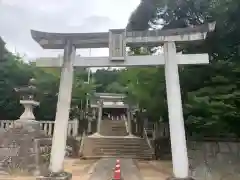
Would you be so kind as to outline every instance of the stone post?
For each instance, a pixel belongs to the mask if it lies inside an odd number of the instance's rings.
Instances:
[[[50,164],[50,171],[53,173],[61,173],[63,170],[63,165],[64,161],[66,144],[67,136],[67,129],[68,125],[69,115],[71,100],[72,89],[73,77],[73,63],[75,56],[75,48],[72,44],[70,40],[69,39],[66,43],[64,50],[64,54],[63,67],[62,65],[60,84],[58,98],[56,116],[55,121],[55,125],[52,143],[51,155]]]
[[[171,147],[174,179],[188,179],[188,158],[187,154],[186,141],[184,125],[182,106],[180,87],[179,78],[178,66],[176,56],[176,51],[175,42],[166,42],[164,45],[165,67],[166,88],[167,92],[168,112],[170,128]]]
[[[93,111],[93,119],[96,119],[96,108],[94,106]]]
[[[88,133],[89,135],[92,131],[92,117],[88,117]]]
[[[128,127],[129,135],[132,135],[132,128],[131,117],[130,110],[131,109],[127,108],[127,115]]]
[[[79,120],[77,118],[73,120],[74,122],[74,123],[73,126],[74,124],[73,131],[73,135],[75,138],[78,134],[79,122]]]
[[[98,103],[99,107],[98,108],[98,116],[97,129],[97,133],[101,134],[100,133],[101,124],[102,118],[102,113],[103,103],[101,99]]]

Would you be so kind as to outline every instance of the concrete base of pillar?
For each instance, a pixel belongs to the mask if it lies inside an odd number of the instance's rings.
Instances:
[[[195,179],[191,177],[183,178],[169,177],[171,178],[167,178],[167,180],[195,180]]]
[[[72,179],[72,175],[71,173],[63,172],[61,173],[49,173],[48,175],[42,176],[37,177],[36,180],[70,180]]]

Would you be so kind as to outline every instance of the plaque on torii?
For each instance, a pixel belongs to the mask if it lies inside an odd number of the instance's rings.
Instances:
[[[109,60],[112,61],[123,61],[125,60],[126,52],[126,37],[125,30],[120,29],[118,30],[109,30]]]
[[[165,69],[166,88],[167,94],[168,114],[170,131],[173,171],[174,179],[192,179],[188,177],[189,169],[184,125],[178,67],[179,64],[205,64],[209,63],[209,59],[208,54],[176,54],[176,43],[180,42],[197,41],[205,39],[207,34],[215,29],[215,23],[209,23],[194,27],[165,30],[153,30],[130,32],[123,29],[111,30],[109,32],[93,33],[50,33],[35,31],[31,31],[33,39],[41,45],[45,49],[64,49],[64,54],[63,58],[39,58],[36,63],[38,67],[62,67],[56,115],[51,156],[50,170],[55,173],[61,173],[63,170],[63,163],[65,152],[65,147],[67,135],[67,128],[71,98],[74,66],[87,67],[112,67],[143,66],[153,66],[164,65]],[[149,55],[143,56],[127,56],[125,47],[134,45],[135,47],[150,46],[150,47],[163,45],[163,54],[153,56]],[[105,57],[86,57],[76,56],[76,48],[105,48],[109,48],[109,56]],[[97,126],[100,127],[100,122]]]

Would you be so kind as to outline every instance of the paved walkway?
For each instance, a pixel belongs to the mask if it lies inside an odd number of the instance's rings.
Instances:
[[[120,162],[121,166],[122,174],[124,180],[143,180],[143,179],[137,166],[136,165],[136,161],[134,161],[131,159],[121,159]]]
[[[95,168],[97,160],[80,160],[68,159],[70,160],[65,160],[64,166],[64,170],[67,172],[72,173],[72,180],[88,180],[91,175],[93,172]]]
[[[64,169],[67,173],[68,172],[72,173],[72,180],[88,180],[91,175],[93,172],[94,168],[96,165],[96,160],[89,160],[71,159],[65,159],[64,162]],[[24,175],[18,176],[11,176],[8,175],[4,176],[0,176],[0,180],[36,180],[36,177],[32,176],[22,176]]]
[[[64,170],[71,173],[73,177],[72,180],[112,180],[114,170],[116,163],[116,158],[104,158],[99,160],[88,160],[70,159],[66,159],[64,163]],[[120,159],[121,170],[122,176],[124,180],[166,180],[171,174],[172,170],[171,166],[171,162],[157,161],[138,161],[130,159]],[[36,180],[36,178],[32,176],[25,177],[21,176],[22,177],[12,176],[0,176],[0,180]]]
[[[100,160],[96,163],[95,170],[92,175],[93,176],[90,176],[89,180],[110,180],[113,178],[113,174],[116,163],[116,158],[104,158]],[[132,159],[120,159],[120,163],[122,178],[125,180],[142,180],[140,173],[137,167]]]
[[[137,163],[137,167],[138,167],[142,177],[143,177],[143,180],[165,180],[169,177],[171,176],[172,172],[171,166],[170,162],[152,161],[138,161]]]
[[[89,179],[90,180],[110,180],[112,176],[113,169],[115,165],[115,159],[111,158],[103,158],[105,159],[100,159],[96,164],[95,169],[94,169],[92,174]]]

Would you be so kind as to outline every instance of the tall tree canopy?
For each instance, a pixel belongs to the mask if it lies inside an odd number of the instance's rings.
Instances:
[[[145,30],[151,27],[152,28],[160,27],[164,29],[175,28],[182,28],[201,24],[213,21],[217,21],[216,31],[208,36],[206,41],[200,44],[196,44],[186,45],[178,47],[185,53],[209,53],[210,57],[210,65],[202,66],[179,67],[184,107],[184,114],[188,132],[196,134],[219,135],[223,133],[233,133],[239,135],[239,90],[239,72],[240,68],[238,60],[239,56],[240,33],[239,35],[240,22],[237,20],[240,12],[240,2],[237,0],[197,0],[199,1],[191,0],[164,0],[156,0],[148,1],[142,0],[140,4],[130,17],[128,28],[134,30]],[[144,16],[143,12],[148,15]],[[145,89],[145,86],[140,87]]]

